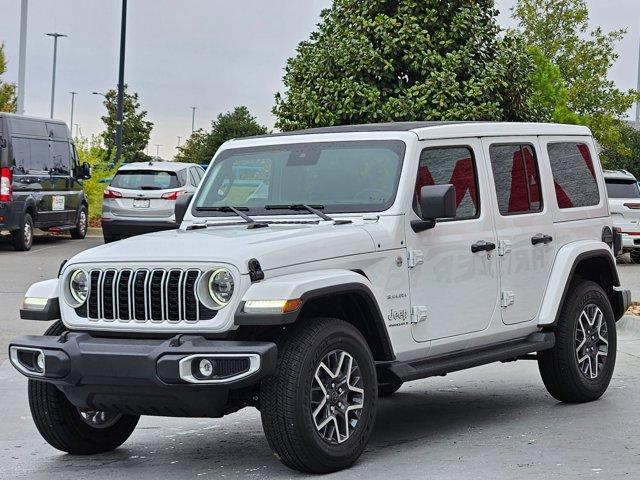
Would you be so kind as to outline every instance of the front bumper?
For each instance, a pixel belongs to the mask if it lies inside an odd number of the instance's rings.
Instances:
[[[275,343],[208,340],[201,336],[180,335],[170,339],[98,338],[85,333],[69,333],[58,336],[24,336],[13,339],[9,347],[10,359],[15,368],[27,377],[56,385],[77,408],[111,411],[133,414],[198,417],[220,417],[227,411],[234,392],[257,384],[261,379],[275,371],[277,350]],[[190,364],[196,365],[202,357],[214,360],[222,373],[219,379],[207,380],[194,375]],[[39,352],[44,355],[44,373],[31,369]]]
[[[622,243],[623,251],[628,251],[638,249],[640,249],[640,231],[636,232],[627,232],[623,231],[621,235],[622,239]]]

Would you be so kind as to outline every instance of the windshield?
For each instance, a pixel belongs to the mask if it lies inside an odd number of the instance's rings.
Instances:
[[[111,186],[119,189],[142,190],[159,190],[179,188],[184,185],[184,179],[180,179],[176,173],[172,171],[133,170],[122,170],[117,172],[112,181]]]
[[[640,198],[640,190],[636,181],[620,180],[606,180],[606,186],[609,199],[610,198]]]
[[[197,211],[204,208],[222,206],[247,207],[253,214],[268,213],[264,206],[277,204],[284,205],[300,204],[319,205],[327,213],[369,212],[387,210],[394,201],[401,170],[405,147],[403,141],[370,141],[311,143],[244,148],[227,150],[221,153],[205,178],[195,203],[194,215],[211,216],[210,212]],[[269,210],[268,214],[291,214],[293,211],[277,211]]]

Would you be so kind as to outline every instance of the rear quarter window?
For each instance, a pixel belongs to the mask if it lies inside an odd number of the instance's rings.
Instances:
[[[600,196],[596,179],[593,161],[589,148],[586,144],[575,142],[559,142],[549,144],[547,148],[554,181],[556,196],[559,208],[564,209],[592,206],[598,205],[600,201]]]

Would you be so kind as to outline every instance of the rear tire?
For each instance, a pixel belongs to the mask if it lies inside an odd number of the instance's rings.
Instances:
[[[34,226],[32,217],[30,213],[25,213],[22,226],[21,224],[21,229],[11,232],[12,241],[15,251],[27,251],[31,249],[33,242]]]
[[[29,404],[34,422],[41,435],[50,445],[59,450],[72,454],[84,455],[101,453],[114,450],[127,440],[137,425],[140,416],[132,415],[123,415],[106,412],[96,412],[84,413],[85,419],[81,413],[66,397],[58,388],[51,384],[41,381],[29,380],[28,385]],[[65,330],[64,324],[58,321],[49,328],[45,334],[55,336],[62,334]]]
[[[88,226],[88,214],[87,207],[83,205],[78,212],[78,216],[75,228],[70,231],[70,234],[73,239],[83,239],[86,237]]]
[[[632,263],[635,264],[640,264],[640,250],[632,250],[630,253],[630,258]]]
[[[569,288],[555,331],[556,343],[553,348],[538,353],[539,369],[544,383],[548,391],[555,399],[565,402],[579,403],[596,400],[603,395],[609,384],[615,367],[617,339],[615,317],[607,295],[599,285],[592,281],[576,280]]]
[[[346,468],[357,460],[365,448],[372,431],[375,419],[377,399],[377,383],[375,367],[368,345],[358,330],[347,322],[329,318],[314,318],[293,327],[279,343],[277,373],[263,380],[260,390],[260,408],[263,426],[269,445],[281,461],[290,468],[309,473],[328,473]]]

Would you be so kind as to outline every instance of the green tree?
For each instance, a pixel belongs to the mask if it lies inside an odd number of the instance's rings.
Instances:
[[[108,155],[103,145],[100,137],[94,136],[90,138],[76,139],[75,143],[80,163],[88,162],[92,169],[92,175],[90,179],[84,181],[84,191],[89,203],[89,215],[91,221],[98,221],[101,216],[102,210],[103,190],[109,185],[103,181],[112,178],[118,168],[112,162],[108,160]]]
[[[225,142],[231,139],[266,134],[268,131],[266,127],[259,124],[255,117],[251,115],[247,107],[239,106],[232,111],[218,115],[216,120],[212,121],[210,133],[201,129],[193,133],[178,150],[175,160],[181,162],[205,164],[211,160],[220,146]]]
[[[321,13],[321,21],[309,39],[298,44],[296,56],[287,61],[284,78],[285,93],[277,93],[273,111],[277,118],[276,126],[283,130],[329,125],[408,120],[529,120],[533,115],[526,100],[530,90],[527,78],[532,66],[528,54],[511,35],[501,36],[493,0],[462,1],[420,0],[335,0],[332,6]]]
[[[615,150],[605,148],[601,155],[607,159],[607,164],[608,168],[623,169],[630,171],[635,177],[640,179],[640,132],[629,125],[629,124],[625,123],[620,127],[621,141],[628,149],[622,152]]]
[[[625,92],[618,89],[608,77],[609,70],[618,57],[616,46],[626,33],[623,29],[605,33],[600,27],[590,31],[588,9],[585,0],[519,0],[513,10],[513,16],[519,22],[520,32],[526,44],[537,51],[539,79],[547,81],[546,87],[556,84],[561,90],[538,90],[539,97],[546,97],[548,102],[563,106],[565,113],[572,112],[569,116],[570,123],[580,123],[589,126],[598,140],[607,150],[624,152],[626,148],[621,141],[621,120],[636,99],[638,94],[632,90]],[[553,79],[543,77],[552,70]],[[545,57],[551,64],[543,65]],[[552,115],[549,119],[556,120]]]
[[[16,87],[14,84],[5,82],[0,78],[0,112],[14,112],[16,108]],[[4,51],[4,44],[0,44],[0,77],[5,73],[6,69],[6,61]]]
[[[127,92],[127,86],[125,85],[124,107],[122,160],[126,163],[141,161],[147,161],[151,158],[143,152],[148,144],[153,127],[153,123],[147,120],[147,110],[141,110],[138,93],[131,94]],[[106,154],[108,158],[112,158],[116,150],[115,135],[117,120],[117,91],[112,89],[107,92],[103,103],[108,113],[101,118],[106,127],[101,136],[106,148]]]

